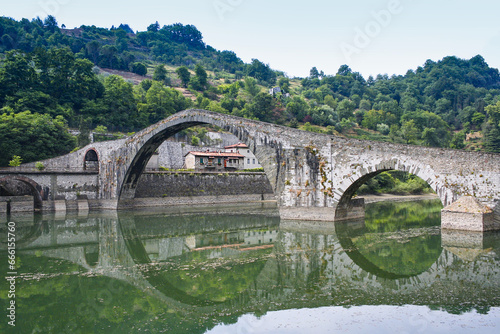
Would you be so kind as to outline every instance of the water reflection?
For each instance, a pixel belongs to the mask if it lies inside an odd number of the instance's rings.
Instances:
[[[322,307],[340,306],[349,307],[422,305],[460,315],[473,309],[484,315],[500,305],[500,239],[498,234],[440,234],[438,212],[440,207],[433,202],[412,203],[367,205],[365,220],[332,223],[316,222],[280,221],[275,208],[256,205],[243,208],[204,208],[190,212],[179,209],[157,212],[112,212],[81,217],[38,216],[16,221],[19,232],[18,248],[17,307],[18,317],[23,319],[15,330],[20,333],[38,331],[49,333],[128,332],[150,331],[155,332],[202,333],[220,324],[236,324],[243,315],[254,314],[260,316],[283,310],[307,308],[319,312]],[[7,283],[3,279],[0,285],[1,307],[7,306]],[[3,242],[0,262],[8,263]],[[0,326],[0,333],[10,330],[4,321]],[[2,241],[6,231],[2,225]]]
[[[425,200],[421,201],[396,203],[392,202],[385,202],[366,205],[366,219],[348,220],[336,222],[336,232],[340,243],[352,260],[360,267],[378,277],[390,279],[406,278],[418,275],[426,271],[437,261],[441,254],[440,219],[441,206],[439,200]]]

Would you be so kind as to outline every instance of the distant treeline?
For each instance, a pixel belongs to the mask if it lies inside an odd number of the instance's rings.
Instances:
[[[0,166],[6,165],[13,155],[22,156],[24,162],[60,155],[88,142],[87,135],[90,130],[98,128],[108,131],[132,132],[144,128],[181,110],[193,107],[324,133],[427,146],[500,152],[500,75],[498,70],[490,67],[480,55],[467,60],[451,56],[438,61],[429,60],[422,66],[399,76],[380,75],[366,78],[343,64],[335,75],[328,75],[313,66],[307,78],[291,78],[256,59],[247,65],[231,51],[219,51],[205,44],[201,32],[191,25],[174,24],[161,27],[157,22],[150,25],[146,31],[135,33],[126,23],[111,29],[83,26],[73,29],[60,28],[55,18],[50,16],[44,20],[38,19],[17,21],[6,17],[0,17],[0,151]],[[142,76],[142,82],[137,86],[119,76],[105,74],[99,69],[106,68],[132,72]],[[80,128],[81,136],[75,139],[67,133],[67,127]],[[476,142],[466,141],[466,135],[473,132]],[[39,146],[29,145],[41,138],[45,144]]]

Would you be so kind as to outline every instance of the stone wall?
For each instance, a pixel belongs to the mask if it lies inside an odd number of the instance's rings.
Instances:
[[[273,193],[270,183],[264,173],[204,173],[182,172],[148,172],[142,174],[138,182],[135,198],[153,198],[207,196],[226,196],[256,195],[267,198]]]

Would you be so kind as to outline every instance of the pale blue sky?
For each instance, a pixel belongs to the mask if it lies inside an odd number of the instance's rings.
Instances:
[[[85,24],[108,28],[127,22],[135,31],[145,31],[148,25],[157,21],[162,25],[176,23],[193,24],[202,32],[205,42],[218,50],[232,50],[247,63],[256,58],[276,69],[284,71],[290,76],[307,76],[313,65],[327,74],[335,74],[341,65],[346,64],[366,78],[371,74],[404,74],[409,69],[415,69],[428,59],[437,60],[449,55],[468,59],[480,53],[492,67],[500,68],[500,0],[331,0],[327,1],[313,0],[306,1],[254,0],[185,0],[181,1],[163,0],[134,1],[58,0],[32,0],[10,1],[0,0],[0,15],[21,19],[54,15],[59,23],[71,28]]]

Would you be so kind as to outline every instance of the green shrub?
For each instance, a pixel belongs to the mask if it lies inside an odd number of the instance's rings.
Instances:
[[[22,162],[22,158],[19,156],[15,155],[11,158],[13,159],[9,161],[9,166],[12,167],[16,167],[20,166]]]
[[[45,167],[43,163],[41,162],[36,162],[35,166],[37,170],[41,171],[45,169]]]

